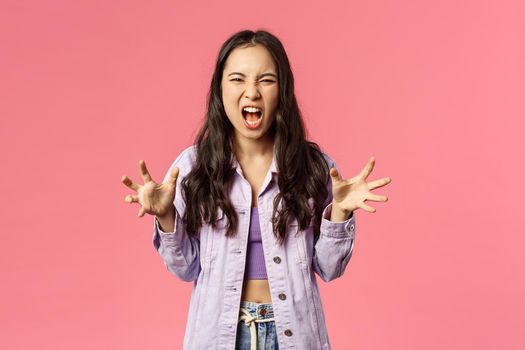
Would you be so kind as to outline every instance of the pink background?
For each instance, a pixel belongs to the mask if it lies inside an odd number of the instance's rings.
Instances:
[[[372,154],[378,159],[370,180],[390,175],[393,183],[375,193],[389,195],[386,203],[366,202],[378,210],[372,214],[359,210],[355,252],[343,278],[325,284],[319,279],[333,349],[524,349],[525,291],[524,186],[525,8],[524,1],[325,1],[308,4],[304,1],[227,2],[149,1],[11,1],[0,4],[0,50],[1,248],[0,349],[181,349],[192,286],[169,274],[152,245],[152,217],[137,218],[138,206],[123,202],[130,191],[119,181],[124,174],[139,182],[138,161],[144,158],[155,180],[160,181],[179,152],[189,145],[202,119],[215,58],[222,42],[239,29],[268,29],[283,41],[295,74],[298,98],[312,139],[336,159],[345,177],[357,174]]]

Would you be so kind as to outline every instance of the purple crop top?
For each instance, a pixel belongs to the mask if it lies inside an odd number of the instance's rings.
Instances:
[[[261,234],[258,211],[258,207],[252,207],[247,250],[246,261],[246,265],[244,277],[246,279],[267,279],[267,275],[264,257]]]

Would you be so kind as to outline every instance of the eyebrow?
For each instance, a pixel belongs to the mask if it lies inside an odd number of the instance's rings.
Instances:
[[[275,74],[271,73],[264,73],[260,75],[259,78],[266,76],[273,76],[276,80],[277,78],[277,76]],[[233,72],[227,75],[229,76],[237,74],[240,75],[244,77],[246,77],[246,75],[242,73],[238,72]]]

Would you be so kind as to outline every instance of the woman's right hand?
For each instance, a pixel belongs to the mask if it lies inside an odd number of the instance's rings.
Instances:
[[[147,169],[144,161],[140,159],[139,165],[141,176],[145,184],[141,185],[135,183],[125,175],[121,179],[124,184],[136,192],[136,195],[127,195],[124,200],[129,203],[138,202],[141,206],[138,215],[139,217],[143,217],[145,213],[159,217],[169,215],[171,210],[173,210],[173,203],[175,198],[176,188],[176,183],[179,172],[178,167],[174,167],[169,180],[163,184],[158,184],[153,181]]]

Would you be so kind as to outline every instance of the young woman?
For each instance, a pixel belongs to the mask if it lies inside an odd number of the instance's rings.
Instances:
[[[128,203],[140,203],[139,216],[154,215],[153,242],[168,271],[184,281],[194,281],[184,341],[184,349],[202,350],[207,349],[330,349],[323,308],[315,274],[327,282],[342,276],[352,254],[355,235],[355,210],[359,208],[369,212],[376,212],[365,201],[386,201],[387,197],[369,192],[390,182],[388,177],[366,183],[374,165],[373,156],[358,175],[347,180],[342,178],[334,161],[314,143],[307,140],[301,115],[294,93],[294,79],[286,53],[280,41],[267,31],[254,32],[246,30],[235,34],[224,43],[219,53],[209,92],[206,119],[193,145],[183,150],[170,167],[161,184],[154,182],[143,160],[139,162],[143,185],[136,184],[124,175],[122,182],[138,194],[125,197]]]

